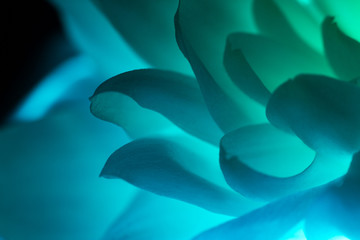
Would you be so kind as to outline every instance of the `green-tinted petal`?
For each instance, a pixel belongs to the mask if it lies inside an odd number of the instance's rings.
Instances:
[[[144,139],[136,140],[122,147],[111,155],[100,175],[109,178],[121,178],[134,185],[157,194],[188,202],[214,212],[235,216],[253,208],[254,204],[250,201],[244,199],[235,193],[214,184],[204,178],[193,173],[185,168],[182,162],[191,160],[196,164],[201,157],[193,152],[175,143],[160,139]]]
[[[237,33],[230,35],[229,40],[231,43],[233,50],[237,49],[241,50],[246,59],[254,71],[262,81],[268,90],[272,91],[278,87],[282,83],[300,73],[316,73],[329,74],[331,72],[324,58],[318,54],[308,49],[297,48],[291,45],[283,44],[263,36],[243,33]]]
[[[249,121],[258,123],[266,121],[263,115],[263,107],[240,91],[231,80],[226,72],[223,62],[223,58],[227,35],[241,28],[242,17],[240,13],[247,8],[242,5],[246,5],[248,1],[229,1],[225,2],[217,0],[211,2],[202,0],[201,1],[181,0],[175,19],[176,36],[180,48],[189,61],[197,77],[205,99],[206,100],[211,114],[222,129],[226,131],[233,130],[248,123]]]
[[[346,171],[345,167],[342,172],[339,169],[341,160],[337,158],[334,159],[329,156],[318,156],[314,159],[315,153],[310,149],[295,136],[290,135],[275,128],[270,125],[256,125],[239,129],[224,136],[221,142],[220,159],[221,168],[228,183],[233,189],[246,196],[252,198],[264,200],[271,200],[309,188],[323,184],[343,175]]]
[[[251,239],[253,240],[276,239],[281,239],[287,232],[301,221],[304,217],[309,208],[318,195],[322,193],[323,189],[315,189],[308,192],[293,195],[267,205],[237,219],[228,222],[205,232],[194,238],[194,240],[216,240],[220,239],[225,240]]]
[[[176,45],[173,23],[173,17],[176,11],[178,0],[162,0],[155,3],[147,0],[101,0],[93,0],[99,8],[110,21],[115,28],[140,55],[151,64],[156,67],[163,69],[176,70],[185,73],[192,73],[188,64]]]
[[[293,0],[289,1],[278,0],[274,0],[278,6],[296,33],[315,50],[320,53],[324,52],[321,39],[321,28],[320,30],[321,22],[321,14],[311,2],[306,4],[305,1],[297,1]]]
[[[132,98],[138,104],[144,108],[156,111],[161,114],[181,128],[191,134],[213,143],[218,144],[222,135],[221,131],[213,120],[208,112],[195,79],[174,72],[151,69],[146,69],[128,72],[118,75],[108,80],[99,86],[91,99],[91,110],[93,114],[103,119],[122,125],[127,129],[126,124],[132,124],[140,118],[140,124],[152,125],[157,125],[161,127],[161,122],[155,122],[157,119],[148,119],[143,116],[134,116],[133,110],[127,107],[125,103],[118,101],[126,95]],[[141,129],[145,126],[134,126]],[[133,119],[128,116],[136,117],[138,119]],[[138,106],[133,109],[138,109],[141,111]],[[126,118],[129,122],[124,122]]]
[[[252,122],[252,118],[248,114],[244,108],[245,104],[241,105],[224,91],[215,80],[213,76],[196,53],[183,33],[180,23],[180,14],[178,10],[175,19],[176,37],[180,48],[189,61],[195,74],[207,105],[210,113],[219,126],[224,132],[228,132]]]
[[[271,97],[267,107],[267,115],[269,120],[278,127],[291,130],[309,146],[318,152],[327,154],[354,153],[360,149],[360,88],[353,84],[336,80],[336,79],[318,75],[301,75],[292,80],[288,81],[278,88]]]
[[[233,48],[232,42],[237,39],[234,39],[234,35],[230,35],[227,40],[227,43],[224,55],[224,65],[229,75],[234,83],[245,93],[250,97],[262,104],[265,106],[270,96],[270,92],[265,86],[251,67],[243,54],[242,50],[239,48]]]
[[[360,2],[357,0],[344,0],[340,1],[336,0],[314,0],[322,10],[325,16],[329,16],[330,15],[335,17],[341,29],[345,31],[346,34],[360,42],[360,30],[359,32],[360,20],[359,16],[360,8]]]
[[[261,33],[266,35],[280,42],[298,46],[301,45],[305,45],[302,47],[307,47],[305,42],[300,38],[289,23],[285,16],[277,5],[273,0],[253,0],[253,12],[255,21]]]
[[[360,77],[360,42],[357,41],[349,37],[340,30],[337,25],[334,21],[334,18],[329,17],[324,20],[322,28],[323,34],[323,39],[325,50],[326,55],[332,67],[338,76],[343,80],[351,80]]]
[[[117,219],[104,236],[103,240],[115,240],[119,239],[136,240],[186,240],[203,231],[231,219],[229,216],[215,214],[187,203],[165,197],[158,196],[148,192],[141,192],[132,202],[124,213]]]

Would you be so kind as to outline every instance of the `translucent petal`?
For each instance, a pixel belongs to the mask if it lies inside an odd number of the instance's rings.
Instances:
[[[103,165],[108,154],[120,144],[126,143],[128,139],[122,130],[116,127],[97,120],[86,109],[87,104],[78,106],[72,102],[71,107],[67,106],[55,109],[40,121],[9,125],[0,130],[0,228],[1,236],[5,239],[56,240],[79,239],[98,239],[131,199],[135,189],[128,184],[107,181],[98,177],[98,173]]]
[[[342,159],[319,155],[313,161],[315,153],[310,149],[295,136],[290,135],[275,128],[270,125],[256,125],[239,129],[224,136],[221,142],[220,155],[220,164],[226,180],[231,187],[243,195],[250,198],[264,200],[271,200],[332,181],[332,180],[345,174],[347,167],[345,165],[342,172],[340,170]]]
[[[157,1],[156,4],[146,0],[104,0],[106,1],[93,0],[102,12],[108,19],[114,27],[138,53],[148,62],[154,66],[163,69],[173,70],[191,74],[191,69],[179,50],[176,43],[173,24],[173,17],[176,11],[178,0],[165,0]]]
[[[360,34],[359,30],[360,20],[358,16],[360,9],[360,2],[357,0],[345,0],[341,1],[333,0],[314,0],[317,5],[322,9],[326,16],[334,16],[340,27],[347,35],[359,41],[360,41]]]
[[[228,126],[228,129],[233,130],[247,122],[251,122],[260,123],[266,121],[264,117],[263,106],[251,99],[238,89],[229,77],[223,64],[223,59],[227,35],[243,27],[241,27],[244,22],[240,19],[246,15],[239,14],[244,11],[249,11],[248,7],[249,1],[228,1],[225,3],[219,0],[211,1],[212,2],[202,0],[198,1],[186,0],[181,0],[175,19],[176,37],[180,48],[191,64],[193,70],[196,74],[205,99],[208,103],[209,109],[214,118],[222,128]],[[215,111],[223,112],[218,114]],[[221,125],[221,121],[226,122]]]
[[[226,240],[249,239],[255,240],[274,239],[279,239],[293,227],[299,223],[304,217],[311,204],[322,191],[322,189],[316,189],[308,192],[293,195],[275,202],[269,204],[248,214],[209,230],[195,237],[194,240],[214,240],[221,239]]]
[[[245,125],[252,121],[243,109],[242,105],[240,105],[219,86],[212,75],[201,60],[183,34],[182,29],[179,22],[180,16],[178,11],[175,18],[176,37],[180,48],[189,61],[195,74],[207,105],[210,113],[218,125],[224,132],[228,132],[232,130]]]
[[[118,75],[108,80],[99,86],[91,99],[91,110],[94,115],[111,122],[114,122],[122,126],[122,124],[133,124],[134,119],[129,118],[123,115],[133,115],[133,110],[127,108],[125,103],[120,102],[121,95],[127,95],[143,108],[156,111],[187,132],[217,145],[222,135],[221,131],[211,117],[202,98],[202,96],[195,79],[174,72],[151,69],[143,69],[129,72]],[[156,125],[160,124],[145,118],[140,113],[137,118],[141,118],[141,123],[148,125]],[[124,112],[124,108],[129,110]],[[124,122],[126,118],[129,122]],[[134,128],[138,127],[135,124]]]
[[[282,83],[298,74],[305,73],[314,73],[331,74],[331,71],[327,63],[323,57],[309,49],[297,48],[294,46],[280,43],[265,36],[242,33],[234,33],[229,38],[233,50],[237,49],[241,50],[246,59],[254,71],[269,90],[273,91]]]
[[[334,21],[334,18],[329,17],[324,20],[322,28],[323,34],[323,39],[325,50],[326,55],[329,62],[338,76],[343,80],[351,80],[360,77],[360,42],[353,39],[342,32]]]
[[[185,168],[182,162],[192,160],[196,165],[197,159],[201,157],[176,143],[161,139],[150,138],[144,139],[136,140],[124,146],[112,154],[101,172],[101,176],[109,178],[121,178],[136,186],[160,195],[184,201],[199,206],[212,212],[235,216],[250,210],[257,205],[252,202],[243,198],[235,193],[214,184],[204,178],[193,173]]]
[[[127,239],[128,240],[170,240],[187,240],[198,233],[231,219],[231,217],[215,214],[202,209],[180,201],[155,195],[147,192],[141,192],[129,206],[125,212],[119,217],[109,229],[102,239],[107,240]]]
[[[328,77],[317,75],[301,75],[292,80],[288,81],[277,89],[271,97],[267,107],[267,115],[270,122],[279,127],[285,129],[290,129],[308,145],[319,153],[332,154],[340,154],[345,152],[352,154],[360,149],[360,88],[354,84],[340,81]]]
[[[293,28],[281,10],[273,0],[253,0],[253,11],[255,22],[261,33],[266,35],[280,42],[298,46],[303,45],[307,47],[305,42],[299,36],[297,32],[295,32]]]
[[[234,39],[234,35],[230,35],[228,38],[224,55],[224,65],[229,75],[234,83],[245,93],[250,97],[262,104],[265,106],[270,96],[270,93],[256,73],[251,67],[245,57],[241,49],[237,48],[233,48],[232,42],[237,39]]]
[[[279,8],[282,12],[296,33],[310,46],[319,53],[323,53],[323,48],[321,38],[321,28],[320,30],[321,22],[321,13],[311,4],[303,4],[302,1],[296,1],[294,0],[290,1],[274,0]]]

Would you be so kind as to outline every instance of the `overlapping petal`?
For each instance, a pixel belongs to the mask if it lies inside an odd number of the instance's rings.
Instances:
[[[360,42],[353,39],[342,32],[337,25],[334,18],[329,17],[324,20],[322,27],[324,47],[327,58],[332,67],[340,79],[349,81],[359,77],[360,75]]]
[[[150,131],[148,128],[154,127],[155,132],[167,125],[171,127],[162,116],[165,117],[182,129],[191,134],[217,145],[222,135],[221,131],[211,117],[206,107],[195,79],[174,72],[151,69],[144,69],[129,72],[118,75],[108,80],[99,86],[91,99],[91,110],[94,115],[100,118],[117,124],[125,128],[132,136],[134,131],[138,132],[135,137]],[[143,108],[126,106],[126,102],[132,105],[137,104]],[[134,115],[134,109],[138,109],[138,116]],[[125,95],[133,99],[136,103],[125,97]],[[161,114],[153,113],[149,110],[155,111]],[[144,117],[144,113],[147,113],[148,117]],[[141,122],[133,122],[137,119]],[[143,117],[139,120],[139,115]]]
[[[297,137],[281,131],[270,125],[256,125],[239,129],[224,136],[221,142],[220,149],[220,164],[226,180],[231,187],[245,196],[254,199],[271,200],[327,183],[341,176],[347,172],[345,167],[342,172],[338,169],[343,163],[344,159],[339,160],[331,156],[323,156],[320,154],[315,157],[315,153],[304,144]]]
[[[360,88],[354,84],[340,81],[328,77],[317,75],[299,75],[294,80],[290,80],[278,88],[271,97],[267,107],[267,116],[271,123],[281,128],[291,130],[309,146],[319,153],[336,154],[347,153],[352,154],[360,149],[360,104]]]
[[[214,212],[235,216],[250,210],[257,205],[249,200],[243,198],[235,193],[216,185],[186,169],[182,163],[187,160],[191,160],[196,164],[201,157],[173,142],[162,139],[149,138],[136,140],[122,147],[111,155],[100,175],[109,178],[121,178],[134,185],[157,194],[177,199],[188,202]]]

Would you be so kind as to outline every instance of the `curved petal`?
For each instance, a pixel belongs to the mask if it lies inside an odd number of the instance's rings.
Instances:
[[[91,110],[94,115],[99,117],[108,121],[114,122],[122,126],[123,119],[127,118],[122,114],[129,114],[123,111],[123,103],[115,101],[121,97],[115,95],[126,95],[132,98],[138,104],[144,108],[156,111],[187,132],[217,145],[222,135],[221,131],[213,120],[208,112],[195,79],[174,72],[151,69],[144,69],[124,73],[114,77],[101,84],[97,89],[91,99]],[[151,124],[147,118],[142,121],[147,121]],[[105,110],[104,106],[111,108]],[[128,121],[134,121],[132,118]]]
[[[212,213],[205,210],[177,200],[159,196],[146,192],[141,192],[128,207],[126,211],[119,217],[109,229],[102,239],[107,240],[127,239],[128,240],[170,240],[182,240],[189,239],[196,234],[231,219],[232,217]]]
[[[180,5],[175,17],[176,39],[181,50],[189,61],[195,74],[209,111],[220,128],[225,132],[227,132],[245,125],[252,121],[244,109],[244,105],[240,105],[220,87],[204,64],[196,53],[183,33],[180,24]]]
[[[249,239],[255,240],[274,239],[281,239],[288,231],[302,220],[312,203],[323,190],[322,187],[318,189],[314,189],[310,191],[290,196],[269,204],[248,214],[209,230],[195,237],[194,240],[216,240],[221,239],[226,240]]]
[[[232,49],[239,49],[244,54],[245,58],[269,91],[275,90],[279,85],[294,76],[303,73],[312,73],[331,74],[331,70],[322,56],[308,49],[308,50],[290,45],[283,44],[263,36],[243,33],[236,33],[229,36],[229,41],[231,41]]]
[[[175,39],[173,24],[173,17],[177,7],[178,0],[165,0],[157,1],[155,5],[152,1],[143,0],[93,0],[102,12],[108,19],[114,27],[140,55],[154,66],[163,69],[178,71],[190,74],[191,70],[186,60],[182,55],[177,46]]]
[[[245,57],[241,49],[237,48],[233,48],[234,35],[230,35],[228,38],[224,55],[224,65],[229,75],[234,83],[245,93],[250,97],[262,104],[266,105],[268,100],[270,97],[270,92],[264,85],[261,80],[251,67]]]
[[[225,2],[217,0],[211,2],[203,0],[199,1],[181,0],[175,18],[175,22],[176,38],[180,49],[189,61],[196,76],[210,112],[215,120],[224,131],[227,132],[250,123],[260,123],[266,121],[263,114],[263,106],[251,99],[238,89],[230,79],[223,64],[223,57],[225,44],[227,35],[237,29],[235,25],[241,17],[237,10],[242,11],[247,8],[241,8],[249,1],[229,1]],[[216,21],[213,17],[216,16]],[[217,18],[220,16],[224,18]]]
[[[328,77],[316,75],[299,75],[293,80],[288,81],[277,89],[271,97],[267,107],[267,115],[270,122],[279,127],[285,129],[290,129],[308,145],[319,153],[330,154],[338,154],[346,152],[352,154],[360,149],[360,88],[354,84],[340,81]]]
[[[199,157],[194,153],[172,142],[160,139],[144,139],[136,140],[124,146],[112,154],[101,172],[101,176],[109,178],[121,178],[134,185],[157,194],[191,203],[213,212],[218,213],[235,216],[250,210],[257,204],[245,199],[235,193],[218,186],[186,169],[182,162],[191,160],[196,164]]]
[[[299,37],[298,33],[296,33],[284,15],[281,10],[273,0],[253,0],[253,13],[256,24],[262,34],[266,35],[280,42],[286,43],[290,45],[294,45],[298,47],[302,46],[304,47],[308,47],[304,41],[304,40]]]
[[[320,29],[322,18],[322,13],[309,1],[291,1],[273,0],[284,15],[292,27],[295,32],[316,51],[319,53],[323,53],[323,48],[321,38],[321,29]]]
[[[325,14],[325,16],[334,16],[339,24],[340,28],[344,30],[346,34],[360,42],[360,34],[358,26],[360,26],[360,20],[358,16],[360,9],[360,2],[356,0],[345,0],[341,1],[333,0],[314,0],[315,2]]]
[[[324,47],[325,47],[325,52],[330,63],[337,75],[343,80],[351,80],[360,77],[360,42],[357,41],[349,37],[340,30],[337,25],[334,21],[334,18],[328,17],[324,21],[322,27]]]
[[[224,136],[221,142],[220,149],[220,164],[226,180],[231,187],[243,195],[250,198],[264,200],[271,200],[329,182],[345,174],[347,169],[347,164],[342,169],[340,163],[345,162],[343,159],[333,158],[330,156],[319,155],[314,159],[315,153],[304,144],[297,137],[290,135],[275,128],[270,125],[256,125],[239,129]]]

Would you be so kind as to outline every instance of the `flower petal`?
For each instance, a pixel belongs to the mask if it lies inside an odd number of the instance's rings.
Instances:
[[[158,196],[148,192],[141,192],[132,202],[127,209],[113,224],[102,239],[107,240],[123,239],[132,240],[170,240],[182,240],[189,239],[198,233],[231,219],[232,217],[212,213],[192,205],[176,200],[164,197]]]
[[[214,240],[221,239],[225,240],[248,239],[256,240],[273,239],[280,239],[293,227],[301,221],[314,200],[318,195],[322,193],[323,189],[320,188],[287,197],[275,202],[269,204],[248,214],[209,230],[195,237],[194,240]]]
[[[180,49],[189,61],[196,76],[210,112],[214,119],[223,130],[227,132],[250,123],[259,123],[267,121],[264,117],[263,106],[251,99],[238,89],[230,79],[223,64],[224,47],[228,34],[239,28],[244,23],[240,19],[244,17],[238,11],[244,11],[248,8],[249,0],[225,2],[218,0],[212,2],[201,0],[202,1],[181,0],[175,18],[175,22],[176,38]]]
[[[306,1],[292,1],[272,0],[275,1],[278,7],[282,12],[296,33],[316,51],[316,52],[321,53],[323,52],[323,48],[321,38],[321,32],[320,28],[322,19],[322,15],[311,2],[307,4]]]
[[[191,74],[191,69],[179,50],[176,43],[175,38],[173,24],[173,17],[177,7],[178,0],[165,0],[159,1],[155,4],[146,0],[124,0],[120,1],[116,0],[93,0],[99,8],[100,11],[105,15],[115,28],[140,55],[148,62],[154,66],[163,69],[178,71]]]
[[[299,36],[294,30],[284,15],[281,10],[273,0],[270,1],[266,0],[253,0],[253,11],[255,22],[261,33],[270,37],[277,40],[277,41],[297,46],[306,44]]]
[[[186,169],[182,163],[189,160],[196,163],[199,156],[183,147],[172,142],[160,139],[150,139],[144,139],[136,140],[126,145],[119,149],[111,155],[100,175],[109,178],[121,178],[134,185],[157,194],[188,202],[214,212],[234,216],[248,211],[254,207],[254,203],[245,199],[233,192],[218,186]]]
[[[351,80],[360,77],[360,43],[343,33],[338,27],[333,18],[327,17],[324,21],[322,26],[324,47],[325,47],[325,52],[330,63],[337,75],[343,80]]]
[[[322,73],[331,74],[331,71],[323,57],[309,49],[298,48],[294,46],[280,43],[263,36],[243,33],[236,33],[229,36],[229,39],[233,50],[238,49],[243,53],[246,59],[254,71],[262,81],[266,87],[271,91],[275,90],[280,84],[300,73]]]
[[[124,104],[118,101],[121,95],[126,95],[132,98],[138,104],[144,108],[156,111],[164,116],[179,127],[193,135],[217,145],[222,135],[221,131],[211,117],[202,98],[202,96],[195,79],[174,72],[151,69],[144,69],[129,72],[118,75],[108,80],[99,86],[91,99],[91,110],[94,115],[111,122],[115,122],[121,126],[125,125],[126,118],[130,122],[135,120],[123,115],[132,114],[131,111],[123,112]],[[152,124],[159,124],[143,117],[143,123],[148,122],[147,125]]]
[[[252,121],[251,117],[246,112],[243,105],[239,104],[220,87],[199,57],[195,52],[183,33],[180,24],[180,5],[175,17],[175,21],[176,37],[181,50],[189,61],[195,74],[209,111],[220,128],[225,132],[227,132],[245,125]]]
[[[267,107],[267,116],[271,123],[281,128],[291,130],[309,146],[319,153],[334,154],[348,153],[352,154],[360,149],[360,88],[354,84],[340,81],[328,77],[317,75],[299,75],[293,80],[288,81],[278,88],[271,97]]]
[[[245,93],[250,97],[262,104],[266,105],[268,100],[270,97],[270,93],[256,73],[251,67],[245,57],[241,49],[237,48],[233,48],[234,35],[229,35],[227,42],[225,51],[224,56],[224,65],[229,75],[234,83]]]
[[[270,125],[265,124],[242,128],[227,134],[223,137],[220,147],[220,164],[226,180],[231,187],[243,195],[250,198],[264,200],[271,200],[332,181],[334,179],[343,175],[346,171],[346,165],[341,172],[338,158],[332,159],[327,156],[317,156],[313,161],[315,153],[304,144],[297,137],[290,135],[275,128]]]
[[[334,16],[339,24],[340,28],[344,30],[346,34],[350,36],[360,42],[360,34],[358,26],[360,25],[360,20],[358,16],[360,9],[360,2],[357,0],[345,0],[341,1],[333,0],[313,0],[320,8],[325,14],[325,16]]]

